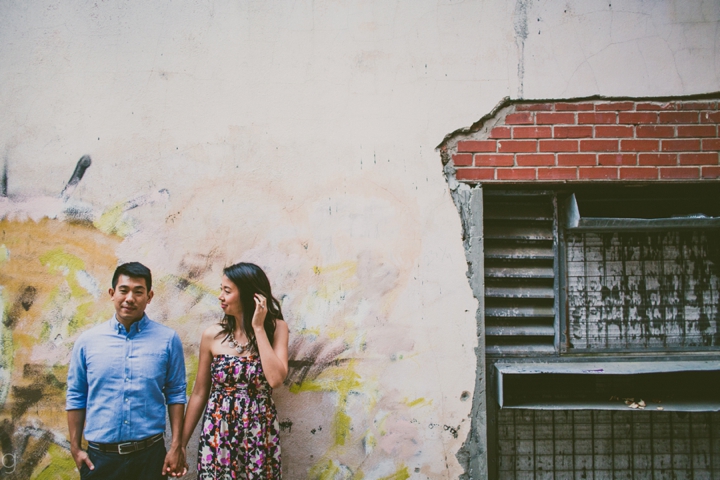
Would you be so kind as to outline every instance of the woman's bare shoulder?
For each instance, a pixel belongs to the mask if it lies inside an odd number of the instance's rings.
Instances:
[[[222,330],[222,326],[218,324],[214,324],[205,329],[205,330],[202,335],[204,339],[208,339],[211,340],[215,339]]]

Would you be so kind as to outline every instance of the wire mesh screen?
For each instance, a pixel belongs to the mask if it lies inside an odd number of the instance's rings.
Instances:
[[[673,412],[579,411],[515,410],[500,410],[498,426],[499,467],[498,478],[502,480],[597,480],[612,479],[645,480],[720,479],[720,412],[699,413]]]
[[[567,234],[568,345],[571,350],[581,350],[696,349],[720,347],[720,334],[718,330],[719,276],[720,262],[718,258],[720,235],[713,231],[674,231],[670,232],[622,232],[600,233],[588,232]]]

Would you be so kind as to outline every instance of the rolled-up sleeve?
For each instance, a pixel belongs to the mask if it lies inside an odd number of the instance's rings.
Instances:
[[[166,383],[164,387],[164,393],[167,405],[176,404],[184,404],[187,402],[186,393],[187,384],[184,357],[182,344],[178,335],[174,332],[169,348],[169,354],[168,369],[166,377]]]
[[[86,409],[87,405],[88,391],[87,374],[84,344],[79,338],[73,348],[71,359],[68,371],[67,383],[66,410]]]

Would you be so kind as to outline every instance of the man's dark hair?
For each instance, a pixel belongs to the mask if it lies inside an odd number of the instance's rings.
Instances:
[[[131,262],[120,265],[116,268],[112,280],[112,288],[115,289],[120,275],[125,275],[132,278],[141,278],[145,279],[146,286],[148,293],[152,288],[152,278],[150,269],[138,262]]]

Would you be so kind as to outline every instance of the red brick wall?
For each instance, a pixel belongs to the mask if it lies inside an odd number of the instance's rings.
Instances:
[[[717,99],[709,100],[679,100],[667,102],[639,101],[611,101],[605,100],[549,103],[516,103],[500,108],[496,115],[475,126],[475,133],[459,135],[442,147],[449,155],[456,170],[456,179],[467,183],[551,181],[694,181],[720,178],[718,125],[720,118]],[[501,118],[491,129],[488,125],[496,118]]]

